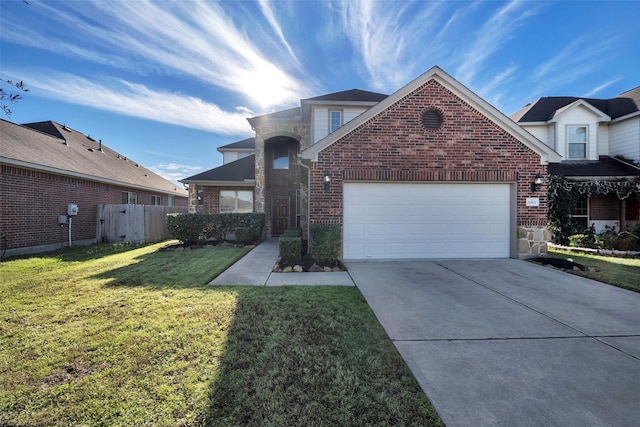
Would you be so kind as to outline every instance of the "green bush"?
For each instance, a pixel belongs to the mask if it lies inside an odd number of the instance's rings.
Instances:
[[[595,236],[596,247],[604,249],[616,249],[616,245],[618,238],[618,234],[615,230],[615,228],[611,228],[607,226],[605,231]]]
[[[302,236],[302,230],[299,228],[292,228],[284,231],[284,232],[282,235],[282,237],[297,237],[301,238]]]
[[[167,225],[169,237],[179,240],[184,243],[190,243],[197,242],[204,233],[206,218],[204,215],[196,214],[169,214],[167,217]]]
[[[264,224],[264,213],[225,213],[221,214],[176,214],[168,215],[167,225],[170,237],[177,239],[183,242],[197,242],[201,237],[208,238],[214,238],[218,240],[226,240],[228,234],[234,233],[237,227],[247,227],[252,237],[252,241],[262,237]]]
[[[295,264],[301,262],[301,250],[302,242],[300,237],[279,237],[279,248],[280,256],[283,262],[287,264]]]
[[[236,241],[241,244],[249,244],[255,242],[256,238],[253,234],[251,229],[248,227],[235,227],[235,233]]]
[[[577,234],[569,236],[569,246],[583,248],[594,248],[595,246],[594,242],[589,235],[585,234]]]
[[[312,258],[321,263],[335,264],[339,260],[341,248],[341,227],[337,225],[314,224],[310,226],[311,252]]]

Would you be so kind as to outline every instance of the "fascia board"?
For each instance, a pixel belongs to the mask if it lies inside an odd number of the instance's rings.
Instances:
[[[184,197],[188,195],[182,192],[172,191],[155,187],[152,187],[104,178],[52,167],[40,165],[4,157],[0,157],[0,164],[6,164],[50,173],[58,175],[67,176],[97,182],[125,187],[138,189],[147,191],[158,192]]]
[[[330,134],[302,152],[302,158],[317,161],[318,153],[339,139],[345,136],[413,91],[428,81],[434,79],[496,123],[540,156],[541,164],[561,161],[561,155],[543,143],[521,127],[516,123],[445,72],[439,66],[434,66],[429,70],[354,119],[334,132]]]
[[[306,106],[324,105],[333,106],[373,106],[379,103],[378,102],[366,101],[341,101],[333,100],[335,101],[327,100],[322,100],[318,101],[305,101],[304,104]]]
[[[203,180],[188,180],[179,180],[179,182],[186,184],[191,184],[213,186],[236,187],[255,187],[255,180],[235,181],[225,181]]]
[[[615,119],[611,120],[611,123],[614,123],[626,120],[632,118],[640,116],[640,111],[636,111],[636,112],[631,113],[624,116],[619,117]]]
[[[256,150],[253,148],[223,148],[221,147],[217,149],[217,150],[222,153],[223,152],[248,152],[252,153]]]

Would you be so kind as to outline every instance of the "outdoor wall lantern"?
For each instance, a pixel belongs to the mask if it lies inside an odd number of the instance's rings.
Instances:
[[[534,180],[531,184],[531,192],[535,192],[539,190],[541,187],[544,181],[544,177],[539,172],[537,175],[536,173]]]
[[[324,175],[323,181],[324,185],[324,190],[328,192],[331,180],[331,178],[330,174],[327,170]]]

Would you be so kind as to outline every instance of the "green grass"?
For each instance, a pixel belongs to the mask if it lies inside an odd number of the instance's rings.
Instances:
[[[160,245],[140,246],[97,246],[69,249],[57,253],[5,261],[0,267],[0,425],[42,426],[51,425],[157,426],[312,425],[438,425],[441,421],[356,288],[326,287],[214,287],[205,285],[247,251],[241,248],[215,247],[182,252],[155,252]]]
[[[595,269],[595,271],[571,271],[571,273],[579,275],[633,291],[640,292],[640,258],[626,258],[587,254],[583,254],[575,252],[556,249],[550,249],[548,252],[548,257],[565,259],[570,258],[576,262]]]

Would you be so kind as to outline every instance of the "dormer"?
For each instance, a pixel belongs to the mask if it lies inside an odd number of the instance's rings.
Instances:
[[[246,139],[225,145],[218,148],[218,150],[223,156],[223,165],[243,158],[251,155],[255,153],[255,138],[251,137]]]

